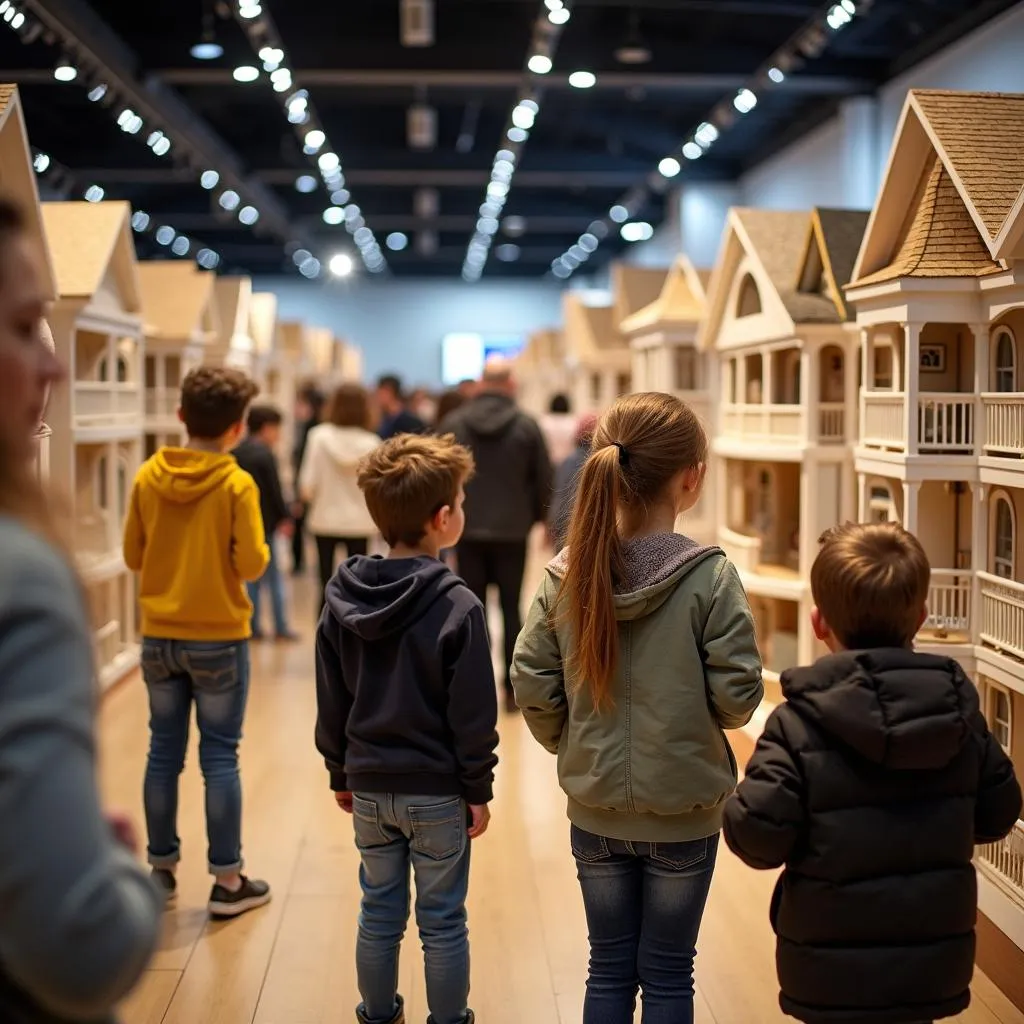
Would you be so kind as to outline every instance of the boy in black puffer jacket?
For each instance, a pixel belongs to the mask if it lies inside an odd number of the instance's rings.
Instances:
[[[786,671],[781,680],[787,702],[772,713],[739,789],[726,805],[724,832],[729,847],[752,867],[770,869],[785,865],[769,910],[778,939],[777,960],[783,1011],[809,1024],[917,1024],[955,1015],[969,1005],[974,959],[977,888],[972,859],[974,844],[999,840],[1011,830],[1021,810],[1021,793],[1011,762],[985,726],[976,689],[954,659],[913,652],[912,640],[925,619],[930,567],[918,540],[895,524],[846,525],[827,532],[811,573],[814,631],[833,653],[811,667]]]

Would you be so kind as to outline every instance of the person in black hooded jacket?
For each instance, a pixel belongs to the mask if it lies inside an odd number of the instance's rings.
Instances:
[[[827,532],[811,573],[814,631],[833,653],[811,667],[786,671],[781,679],[786,702],[772,713],[738,790],[726,806],[724,832],[729,847],[750,866],[767,870],[785,864],[769,913],[776,936],[781,1009],[808,1024],[918,1024],[958,1014],[969,1005],[974,959],[977,888],[972,856],[975,844],[999,840],[1009,833],[1021,810],[1021,792],[1010,760],[992,736],[981,713],[977,690],[954,659],[913,652],[912,640],[925,619],[930,569],[920,542],[896,524],[846,525]]]

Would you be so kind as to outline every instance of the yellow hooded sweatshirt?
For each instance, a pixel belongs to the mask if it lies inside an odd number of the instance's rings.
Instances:
[[[268,565],[269,555],[260,512],[258,488],[251,476],[240,468],[233,456],[165,446],[142,465],[134,484],[124,530],[123,555],[128,568],[139,573],[143,636],[165,639],[223,641],[246,639],[251,635],[250,619],[252,610],[243,582],[259,579]]]

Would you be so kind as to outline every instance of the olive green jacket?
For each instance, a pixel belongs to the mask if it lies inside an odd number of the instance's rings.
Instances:
[[[580,829],[609,838],[647,842],[679,842],[706,837],[720,830],[723,806],[737,782],[736,764],[723,730],[740,728],[749,721],[764,695],[752,616],[738,573],[719,548],[700,547],[682,537],[673,562],[653,583],[615,596],[620,642],[619,668],[613,687],[614,708],[597,712],[585,687],[576,687],[566,678],[565,663],[571,660],[574,641],[570,624],[552,614],[566,561],[564,554],[548,566],[516,647],[511,674],[517,700],[534,737],[558,758],[559,780],[568,797],[568,816]]]

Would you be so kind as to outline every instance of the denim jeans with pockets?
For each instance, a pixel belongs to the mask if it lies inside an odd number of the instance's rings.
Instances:
[[[711,883],[717,853],[718,835],[688,842],[666,843],[631,842],[602,838],[572,826],[571,841],[580,880],[590,936],[590,969],[582,1024],[633,1024],[638,989],[643,997],[642,1024],[693,1024],[693,969],[698,933]]]
[[[225,875],[241,869],[241,824],[242,802],[238,755],[249,684],[249,641],[207,642],[143,638],[142,671],[149,695],[151,740],[144,787],[149,863],[155,867],[171,867],[180,860],[180,840],[177,833],[178,786],[185,759],[193,703],[199,732],[199,760],[205,783],[209,870],[215,875]]]
[[[289,633],[286,611],[284,583],[275,552],[275,546],[272,539],[269,544],[270,560],[262,577],[258,580],[246,584],[249,597],[253,607],[251,626],[253,635],[257,637],[262,636],[262,589],[269,588],[275,635],[282,637]]]
[[[358,983],[363,1002],[361,1010],[370,1024],[389,1024],[397,1009],[399,951],[410,913],[410,866],[415,877],[416,890],[415,915],[425,957],[426,992],[431,1024],[462,1024],[468,1017],[469,949],[466,909],[470,862],[467,805],[457,797],[403,796],[387,794],[355,794],[352,801],[356,843],[361,855],[360,883],[363,892],[356,954]]]

